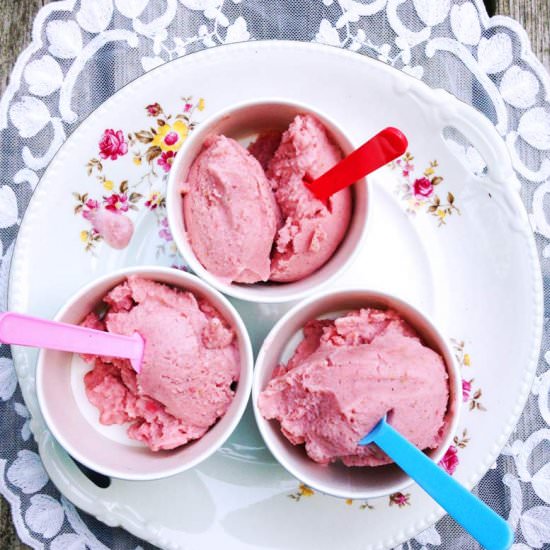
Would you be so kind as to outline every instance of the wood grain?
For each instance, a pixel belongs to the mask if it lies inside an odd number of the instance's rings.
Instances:
[[[37,12],[43,5],[47,4],[51,0],[0,0],[0,96],[3,92],[8,81],[9,75],[17,57],[30,41],[33,21]]]
[[[525,29],[530,40],[534,52],[549,72],[550,70],[550,0],[497,0],[497,4],[496,8],[497,14],[509,16],[520,22]]]
[[[30,41],[33,20],[39,8],[51,1],[49,0],[0,0],[0,95],[4,91],[9,79],[9,75],[18,55]],[[532,49],[548,70],[550,70],[550,0],[492,0],[491,4],[496,4],[496,13],[510,16],[520,22],[526,30],[531,41]],[[22,550],[30,548],[18,540],[12,522],[9,507],[4,499],[0,495],[0,550]]]
[[[30,43],[32,23],[38,10],[50,0],[0,0],[0,94],[3,92],[8,82],[10,72],[19,54]],[[28,546],[20,542],[16,534],[7,502],[0,495],[0,550],[31,550]]]

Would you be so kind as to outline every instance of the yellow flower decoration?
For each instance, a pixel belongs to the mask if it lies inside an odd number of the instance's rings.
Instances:
[[[145,206],[149,208],[149,209],[153,209],[157,207],[161,204],[162,198],[162,194],[158,191],[152,191],[149,196],[147,201],[145,202]]]
[[[349,498],[345,500],[345,502],[347,505],[351,505],[353,504],[353,500]]]
[[[466,353],[463,358],[463,364],[466,366],[470,366],[471,364],[471,362],[470,355]]]
[[[436,212],[437,216],[442,220],[446,217],[446,213],[445,210],[441,209],[438,209]]]
[[[105,180],[103,183],[103,186],[105,190],[110,191],[113,189],[114,185],[113,181],[109,180]]]
[[[433,167],[429,167],[424,171],[424,175],[427,176],[433,175],[434,173],[435,172]]]
[[[133,159],[133,163],[138,166],[142,164],[142,160],[140,156],[134,156]]]
[[[80,233],[80,240],[83,242],[87,242],[88,238],[88,231],[84,230],[83,229]]]
[[[153,139],[152,144],[154,146],[158,146],[163,151],[178,151],[188,134],[189,130],[187,125],[184,121],[177,119],[172,125],[165,123],[164,125],[157,127],[156,134]]]
[[[300,484],[299,488],[299,492],[301,496],[308,497],[314,495],[314,491],[310,488],[307,486],[303,484]]]
[[[204,98],[200,98],[198,102],[197,108],[199,111],[203,111],[205,107],[205,102]]]

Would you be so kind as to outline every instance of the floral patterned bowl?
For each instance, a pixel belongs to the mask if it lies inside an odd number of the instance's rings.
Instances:
[[[303,445],[293,446],[281,432],[279,421],[264,419],[258,408],[258,396],[270,381],[274,368],[282,361],[288,360],[302,339],[302,328],[307,321],[317,318],[333,318],[343,312],[363,307],[390,308],[398,312],[419,334],[424,344],[438,352],[444,358],[449,378],[449,399],[443,436],[440,445],[426,453],[436,462],[440,461],[451,444],[458,424],[462,396],[461,377],[452,348],[430,319],[407,303],[391,295],[362,289],[352,289],[324,293],[298,304],[279,320],[265,340],[256,360],[252,392],[253,407],[258,426],[266,444],[280,464],[306,485],[327,494],[347,499],[367,499],[390,495],[402,490],[412,484],[413,480],[394,464],[375,467],[347,467],[340,463],[325,465],[317,464],[306,455]]]
[[[56,315],[55,320],[78,324],[98,303],[106,293],[130,275],[137,275],[187,290],[204,298],[218,310],[234,329],[237,337],[241,361],[241,372],[233,400],[225,415],[199,439],[171,451],[152,452],[143,444],[129,439],[126,434],[126,425],[105,426],[99,423],[98,412],[89,402],[84,391],[83,376],[89,368],[79,356],[68,353],[50,350],[41,350],[37,364],[36,385],[39,405],[48,427],[58,441],[72,457],[93,470],[107,476],[130,480],[151,480],[170,476],[192,468],[213,454],[229,437],[236,427],[244,413],[251,390],[253,362],[251,343],[246,329],[238,313],[223,296],[196,277],[176,269],[154,266],[124,268],[93,281],[72,296]]]
[[[356,148],[338,125],[324,114],[309,106],[281,99],[263,99],[241,103],[216,113],[204,122],[187,138],[174,161],[169,177],[166,199],[167,214],[172,235],[181,255],[195,273],[223,293],[248,301],[268,303],[282,302],[300,299],[331,283],[352,263],[364,240],[368,215],[367,184],[364,178],[352,186],[354,208],[350,225],[342,242],[329,261],[312,274],[301,280],[289,283],[226,284],[205,269],[194,254],[186,233],[180,185],[207,137],[214,134],[222,134],[236,139],[246,145],[258,134],[267,130],[284,130],[298,113],[311,113],[321,121],[344,153],[348,154]]]

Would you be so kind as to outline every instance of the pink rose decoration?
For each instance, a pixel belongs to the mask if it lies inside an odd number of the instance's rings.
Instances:
[[[165,172],[169,172],[172,166],[176,153],[173,151],[164,151],[160,157],[157,161],[158,165],[162,167]],[[168,145],[174,144],[172,143],[168,143],[168,140],[171,134],[168,134],[165,139]]]
[[[102,159],[107,159],[116,160],[120,156],[125,155],[128,151],[128,146],[124,138],[122,130],[115,131],[112,129],[106,129],[99,143],[99,147],[100,151],[99,154]]]
[[[146,109],[149,115],[149,116],[153,116],[155,117],[159,115],[162,111],[161,107],[158,102],[154,103],[146,106]]]
[[[405,177],[407,177],[410,175],[414,168],[413,166],[410,162],[406,162],[403,167],[402,171],[402,175]]]
[[[439,463],[440,466],[448,473],[452,475],[455,471],[459,463],[458,455],[457,452],[457,448],[453,445],[451,445]]]
[[[113,194],[108,197],[104,197],[105,209],[114,212],[126,212],[129,208],[127,194]]]
[[[84,219],[90,220],[92,216],[92,213],[99,208],[99,203],[95,200],[90,198],[84,204],[85,208],[82,212],[82,215]]]
[[[150,195],[147,201],[144,203],[147,208],[151,210],[155,210],[161,203],[162,199],[162,195],[157,191],[153,191]]]
[[[170,231],[168,222],[167,218],[163,218],[160,223],[159,237],[168,242],[172,241],[173,239],[172,235]]]
[[[172,131],[165,136],[164,141],[166,145],[171,146],[175,144],[178,140],[180,135],[176,132]]]
[[[429,197],[433,192],[433,185],[429,179],[425,177],[423,177],[415,180],[413,187],[414,192],[415,196],[420,197]]]
[[[472,386],[472,381],[474,380],[467,380],[463,379],[462,382],[462,388],[463,402],[467,402],[469,398]]]
[[[400,492],[398,492],[390,495],[389,500],[390,498],[390,505],[396,504],[399,508],[403,507],[410,504],[409,500],[410,498],[410,494],[404,494]]]

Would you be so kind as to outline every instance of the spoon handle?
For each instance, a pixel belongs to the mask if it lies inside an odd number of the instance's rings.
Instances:
[[[386,422],[383,419],[375,429],[374,442],[383,450],[442,507],[487,550],[504,550],[511,547],[513,540],[513,533],[506,521],[454,479]]]
[[[12,312],[0,313],[0,342],[79,353],[126,358],[130,359],[134,369],[139,373],[144,346],[143,340],[139,334],[128,336],[101,331],[70,324],[57,322]]]
[[[408,146],[408,142],[404,134],[396,128],[388,127],[378,133],[338,163],[332,168],[313,181],[304,183],[316,197],[325,202],[332,195],[399,157],[405,153]]]

